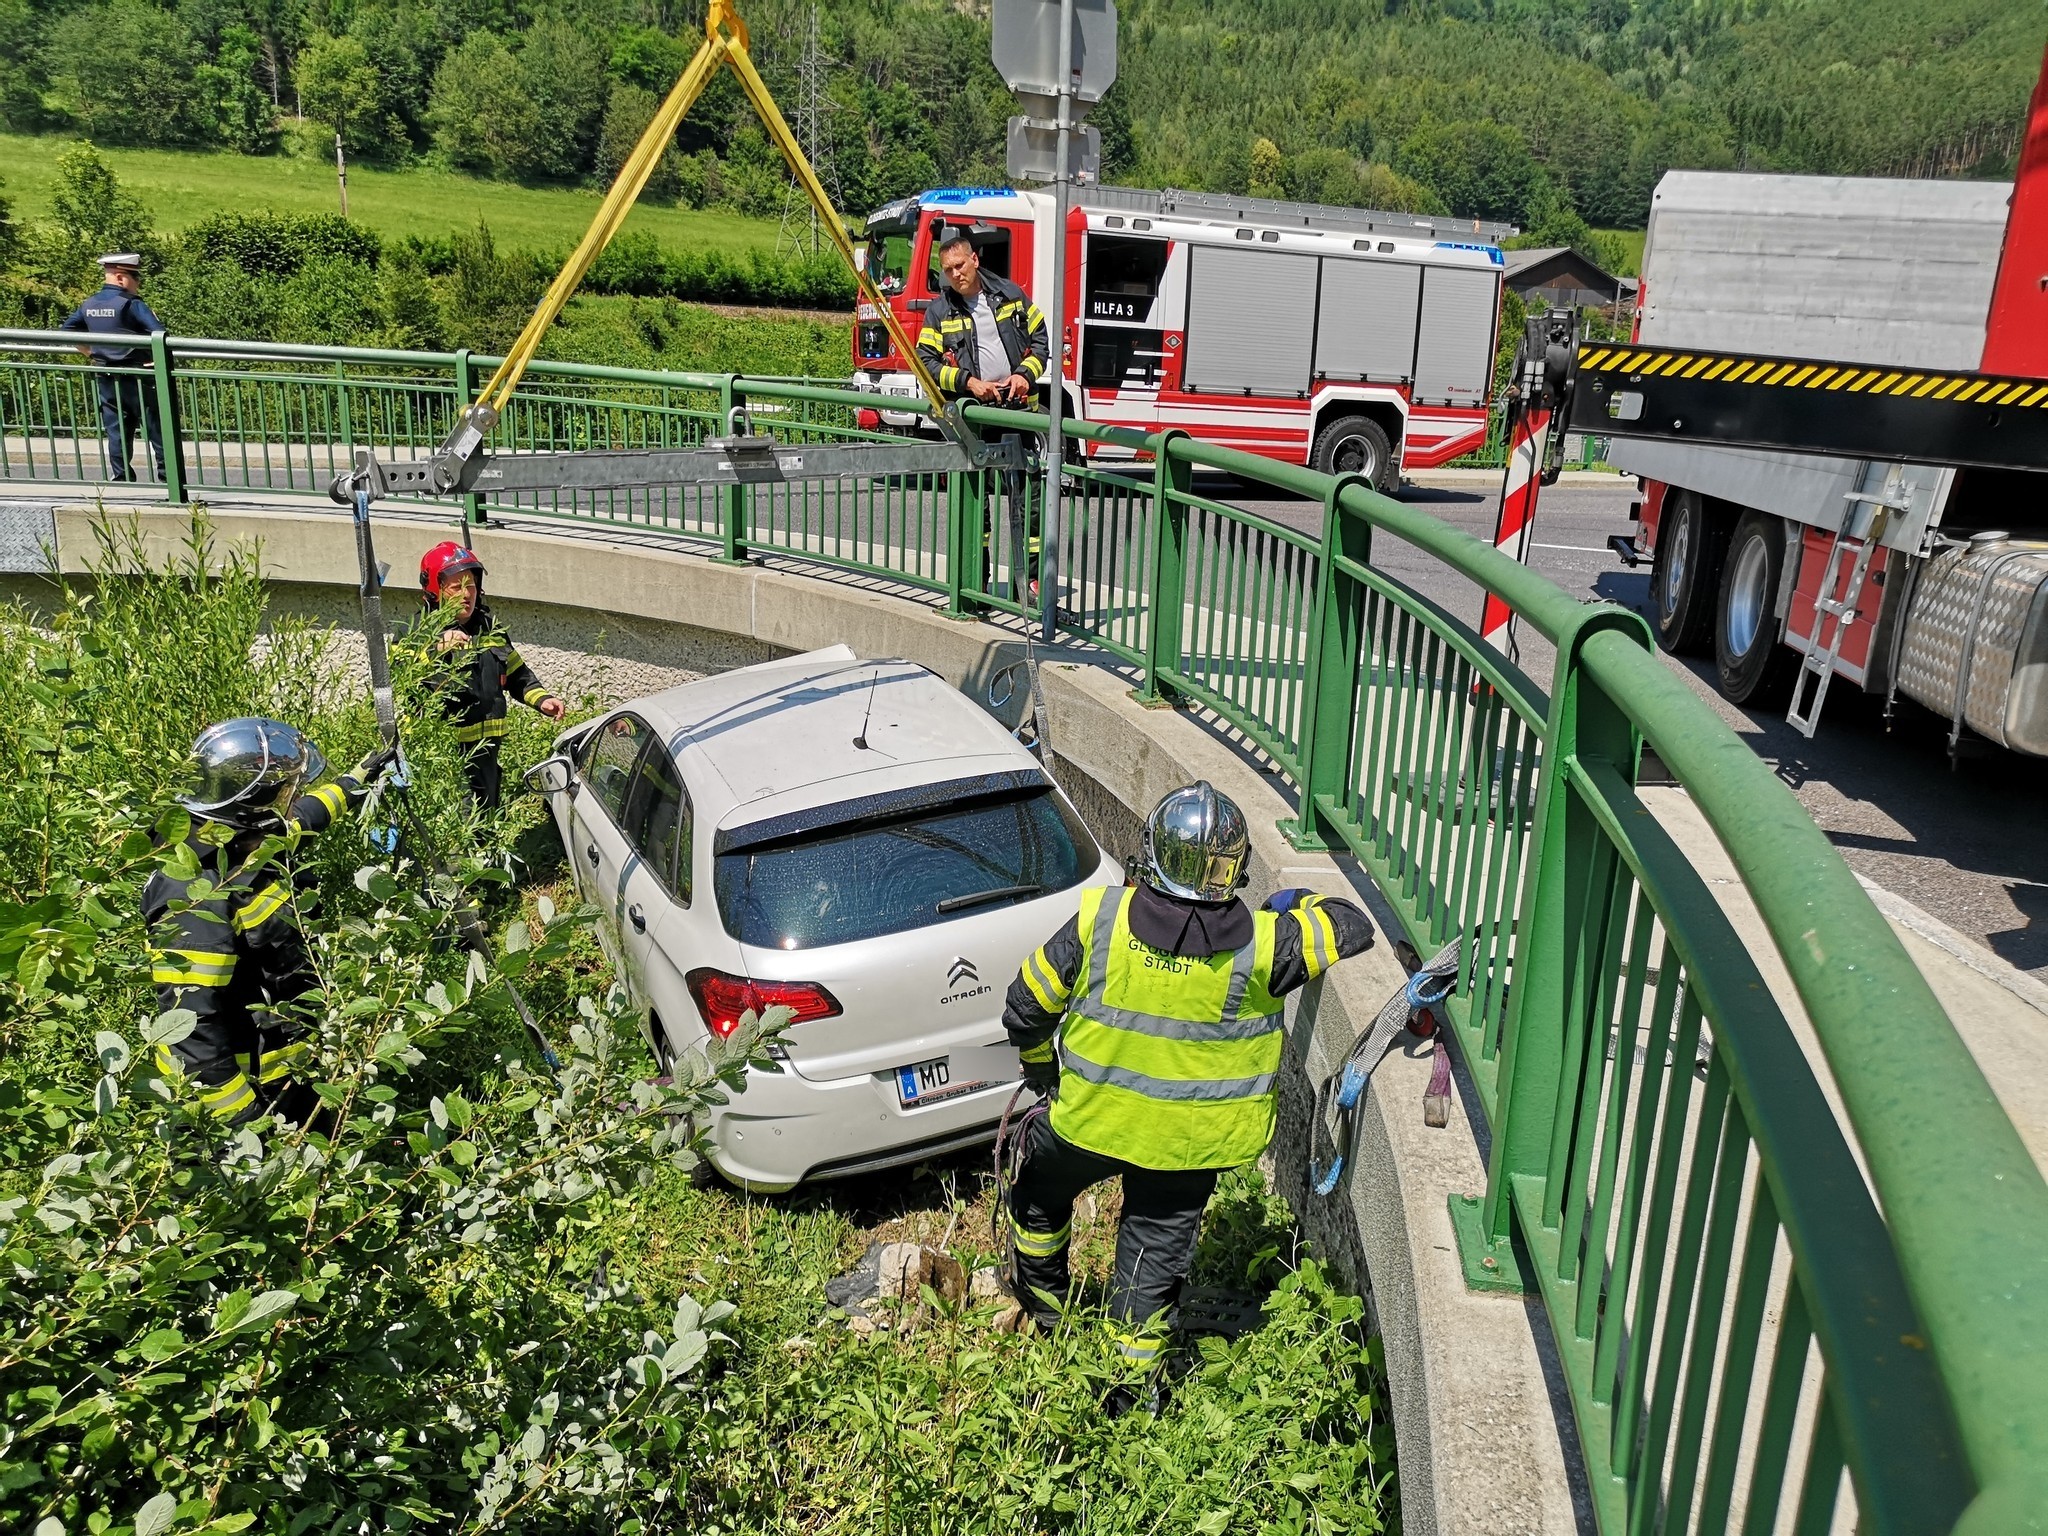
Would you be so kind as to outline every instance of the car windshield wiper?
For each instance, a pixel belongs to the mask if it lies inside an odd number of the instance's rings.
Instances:
[[[937,913],[945,914],[1012,897],[1036,895],[1043,891],[1043,885],[1026,883],[1003,886],[978,892],[950,897],[940,900],[936,905]]]

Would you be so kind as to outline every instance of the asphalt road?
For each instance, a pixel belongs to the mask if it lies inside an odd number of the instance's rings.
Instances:
[[[1727,703],[1711,684],[1712,662],[1664,657],[1790,787],[1855,870],[1977,941],[2014,966],[2048,981],[2048,772],[2040,761],[1993,749],[1950,765],[1944,721],[1904,699],[1888,732],[1880,699],[1840,682],[1830,692],[1818,735],[1809,742],[1785,723],[1781,712],[1754,713]],[[1531,563],[1575,595],[1598,597],[1648,611],[1648,568],[1629,571],[1605,546],[1609,535],[1630,532],[1628,484],[1559,483],[1542,493]],[[1494,531],[1498,483],[1463,482],[1406,488],[1401,499],[1485,539]],[[1478,616],[1478,590],[1397,541],[1382,540],[1374,552],[1376,562],[1453,610]],[[1201,490],[1296,527],[1316,527],[1320,510],[1300,501],[1247,501],[1225,480]],[[1523,635],[1520,662],[1538,682],[1547,686],[1555,652],[1539,637]]]

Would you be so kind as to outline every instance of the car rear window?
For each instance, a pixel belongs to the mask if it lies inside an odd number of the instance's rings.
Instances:
[[[714,875],[716,901],[726,930],[742,943],[788,951],[854,942],[1001,908],[1079,884],[1098,858],[1091,838],[1052,789],[1043,785],[973,802],[835,829],[829,826],[780,841],[717,853]]]

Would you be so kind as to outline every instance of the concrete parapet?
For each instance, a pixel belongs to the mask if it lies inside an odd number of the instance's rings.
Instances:
[[[1592,1527],[1560,1376],[1540,1307],[1521,1298],[1477,1295],[1464,1286],[1451,1231],[1446,1198],[1485,1187],[1484,1123],[1467,1081],[1448,1129],[1425,1128],[1420,1105],[1430,1063],[1420,1051],[1394,1052],[1376,1074],[1362,1105],[1347,1174],[1329,1200],[1310,1192],[1308,1166],[1329,1148],[1315,1093],[1406,975],[1387,939],[1307,989],[1290,1013],[1290,1067],[1270,1169],[1323,1257],[1369,1293],[1389,1372],[1404,1528],[1413,1535],[1571,1532]],[[976,699],[1025,648],[1014,633],[948,618],[923,601],[856,580],[827,580],[754,565],[725,565],[673,543],[493,527],[473,533],[494,602],[519,605],[518,629],[565,653],[603,634],[634,633],[641,663],[683,676],[842,642],[864,656],[902,656],[925,664]],[[1374,889],[1351,861],[1291,849],[1275,826],[1294,809],[1279,780],[1225,733],[1179,710],[1144,708],[1100,653],[1066,643],[1039,650],[1056,772],[1113,850],[1130,852],[1141,815],[1168,789],[1205,777],[1239,802],[1253,826],[1253,891],[1299,884],[1364,900],[1385,932],[1391,925]],[[346,624],[337,602],[357,581],[351,524],[340,512],[239,507],[211,510],[218,546],[259,544],[264,571],[306,596],[295,604]],[[451,531],[447,519],[378,510],[379,555],[400,572]],[[118,508],[109,515],[134,522],[154,558],[185,546],[190,517],[178,508]],[[57,568],[79,572],[95,559],[94,507],[57,507]],[[1029,706],[1021,685],[999,712],[1013,725]]]

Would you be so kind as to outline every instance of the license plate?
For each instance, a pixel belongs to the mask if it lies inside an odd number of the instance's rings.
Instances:
[[[978,1090],[988,1085],[985,1081],[956,1081],[951,1071],[949,1058],[941,1057],[897,1069],[896,1074],[900,1105],[905,1108],[926,1104]]]

